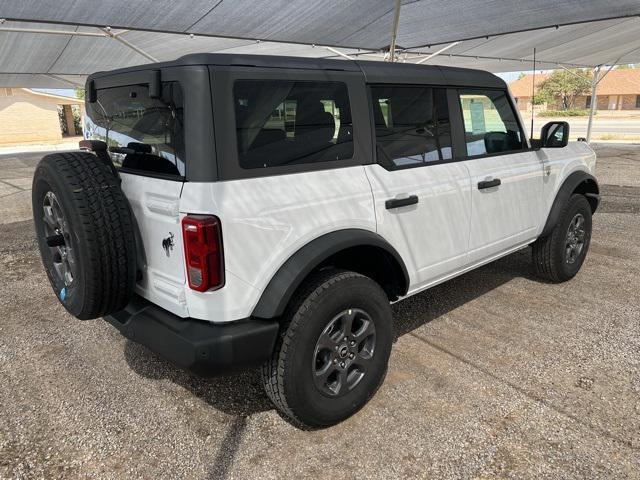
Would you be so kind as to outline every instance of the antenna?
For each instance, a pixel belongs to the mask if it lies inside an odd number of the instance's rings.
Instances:
[[[532,95],[531,99],[532,109],[531,117],[530,138],[530,143],[533,139],[534,118],[535,102],[534,104],[535,96],[535,86],[536,64],[536,47],[534,47],[533,52],[533,68],[532,91]]]

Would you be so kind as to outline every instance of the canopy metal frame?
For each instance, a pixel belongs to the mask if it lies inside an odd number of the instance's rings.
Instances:
[[[130,42],[121,37],[121,35],[130,31],[129,29],[122,29],[116,32],[112,31],[111,27],[108,26],[103,28],[95,27],[99,32],[94,32],[67,30],[61,30],[41,28],[7,27],[1,26],[6,23],[6,19],[0,19],[0,28],[0,32],[27,33],[50,35],[59,35],[83,37],[94,37],[111,38],[121,43],[132,50],[153,62],[158,62],[159,60],[142,49],[134,45]]]

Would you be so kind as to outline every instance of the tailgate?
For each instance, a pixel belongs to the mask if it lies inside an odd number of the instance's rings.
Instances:
[[[185,279],[183,245],[179,209],[179,204],[183,183],[179,181],[168,180],[120,172],[122,188],[130,203],[135,219],[138,238],[138,262],[142,277],[137,283],[136,292],[150,301],[182,317],[188,316],[185,297]]]

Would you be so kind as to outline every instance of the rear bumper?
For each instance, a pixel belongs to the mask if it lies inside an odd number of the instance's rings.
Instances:
[[[241,320],[222,325],[188,318],[181,318],[136,295],[123,311],[104,317],[126,337],[147,347],[178,366],[195,371],[203,375],[215,375],[230,371],[259,365],[270,358],[277,338],[279,326],[276,321],[249,319]]]

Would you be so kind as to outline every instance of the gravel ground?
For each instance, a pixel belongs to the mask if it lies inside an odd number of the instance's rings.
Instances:
[[[387,380],[370,404],[354,417],[333,428],[314,432],[298,431],[277,414],[262,391],[257,372],[204,380],[176,369],[141,346],[126,340],[103,320],[82,322],[68,316],[51,293],[37,254],[30,217],[30,175],[41,153],[0,156],[0,279],[2,283],[0,335],[0,478],[384,478],[395,477],[459,478],[640,478],[640,189],[640,146],[607,145],[599,148],[599,175],[605,197],[601,212],[595,216],[592,247],[583,269],[574,280],[558,286],[533,279],[527,249],[395,305],[396,337]]]

